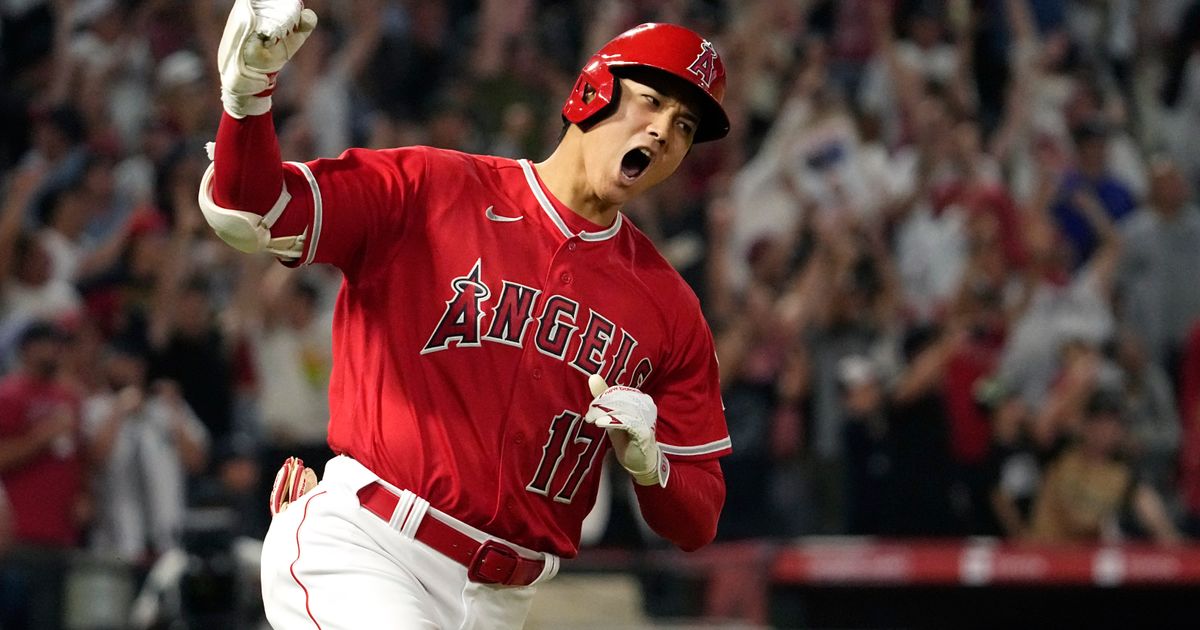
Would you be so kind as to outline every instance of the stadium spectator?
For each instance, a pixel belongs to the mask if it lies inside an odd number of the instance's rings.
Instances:
[[[187,497],[186,476],[203,471],[207,455],[208,433],[184,401],[175,382],[164,380],[151,383],[147,380],[147,349],[130,340],[116,340],[109,347],[104,366],[109,387],[86,400],[83,432],[97,475],[93,482],[97,508],[91,539],[91,548],[130,563],[148,563],[164,552],[180,547]]]
[[[964,533],[982,534],[992,529],[991,484],[988,459],[992,428],[986,409],[978,403],[978,388],[997,368],[1005,342],[1008,324],[1002,296],[1005,280],[1002,247],[993,233],[990,245],[978,238],[948,321],[963,331],[963,338],[946,359],[943,389],[951,460],[953,464],[954,491],[959,498],[956,510]]]
[[[771,492],[775,466],[796,459],[803,444],[802,401],[808,386],[807,363],[798,343],[779,324],[768,287],[756,285],[748,289],[737,310],[741,314],[715,333],[721,362],[722,396],[730,422],[731,437],[745,446],[721,464],[727,483],[735,483],[746,489],[740,496],[728,496],[718,528],[722,540],[783,534],[793,530],[792,521],[806,517],[794,505],[780,504]],[[764,511],[773,516],[762,519]]]
[[[1164,32],[1165,44],[1162,51],[1164,76],[1159,92],[1159,102],[1162,106],[1158,113],[1161,118],[1158,134],[1167,150],[1185,173],[1187,181],[1194,182],[1200,181],[1200,145],[1194,142],[1190,134],[1195,118],[1200,112],[1200,53],[1197,46],[1200,41],[1200,2],[1176,3],[1184,6],[1173,15],[1165,18],[1174,29]]]
[[[890,519],[894,518],[897,500],[889,481],[895,473],[894,460],[889,434],[887,401],[882,376],[873,362],[863,356],[847,356],[838,364],[838,381],[843,394],[843,405],[846,411],[845,424],[846,464],[846,533],[853,535],[878,535],[889,533]]]
[[[959,287],[969,253],[967,227],[972,210],[955,199],[965,177],[970,177],[975,165],[959,161],[955,155],[954,136],[945,132],[954,120],[947,97],[936,91],[916,97],[911,121],[915,136],[911,160],[915,162],[912,191],[902,204],[895,207],[889,218],[895,229],[894,257],[904,296],[904,308],[915,321],[925,324],[936,321],[950,305]]]
[[[1110,132],[1107,123],[1099,120],[1088,120],[1071,130],[1077,161],[1076,165],[1062,176],[1051,210],[1059,229],[1073,250],[1075,267],[1088,260],[1098,245],[1099,240],[1089,214],[1103,212],[1112,222],[1119,222],[1135,210],[1135,199],[1127,184],[1113,175],[1108,164],[1108,139]]]
[[[68,183],[63,190],[50,191],[44,198],[40,222],[45,226],[37,235],[40,244],[49,256],[52,277],[60,281],[71,283],[75,280],[85,251],[84,231],[89,221],[89,206],[79,181]]]
[[[1177,507],[1175,474],[1181,434],[1180,420],[1170,380],[1165,370],[1159,365],[1149,360],[1138,339],[1126,330],[1117,336],[1114,361],[1121,371],[1124,398],[1128,408],[1129,450],[1137,466],[1138,476],[1161,495],[1174,516]]]
[[[1194,537],[1200,537],[1200,320],[1190,330],[1181,363],[1181,380],[1178,395],[1182,432],[1182,444],[1179,452],[1178,469],[1180,473],[1179,484],[1184,504],[1185,516],[1184,522],[1187,532]]]
[[[810,420],[806,424],[806,473],[811,481],[816,532],[829,534],[845,531],[845,485],[844,456],[845,411],[839,386],[837,366],[846,356],[866,356],[888,369],[893,363],[896,281],[878,239],[855,228],[847,215],[833,215],[809,228],[814,248],[784,299],[787,325],[800,333],[809,361],[811,408]]]
[[[891,386],[888,418],[893,457],[893,473],[889,481],[891,500],[896,507],[885,534],[904,537],[926,537],[949,536],[963,533],[962,516],[955,513],[964,511],[964,507],[955,505],[952,494],[953,478],[948,419],[944,382],[951,359],[967,342],[967,332],[953,322],[943,326],[914,327],[907,332],[901,342],[902,370]]]
[[[1064,451],[1049,464],[1035,503],[1030,528],[1031,540],[1044,543],[1091,543],[1121,539],[1120,521],[1123,509],[1132,512],[1137,522],[1153,540],[1161,544],[1178,543],[1181,536],[1169,517],[1160,495],[1148,484],[1137,477],[1135,467],[1120,455],[1127,428],[1126,408],[1118,391],[1098,389],[1088,398],[1078,442]]]
[[[0,381],[0,483],[6,489],[14,518],[14,547],[0,563],[0,572],[21,593],[7,602],[18,609],[0,611],[0,620],[14,627],[59,628],[62,621],[63,584],[67,567],[66,552],[79,546],[91,509],[84,478],[86,462],[81,445],[81,402],[77,394],[58,380],[66,342],[65,333],[56,325],[38,320],[24,330],[19,341],[19,367]]]
[[[45,181],[44,171],[34,168],[20,170],[10,181],[6,198],[0,213],[0,305],[0,345],[6,355],[19,331],[33,320],[41,318],[61,320],[76,316],[83,304],[76,288],[66,278],[54,276],[50,255],[41,242],[23,228],[26,206],[30,203],[35,190]]]
[[[211,279],[195,274],[170,291],[173,298],[162,301],[167,312],[156,315],[165,319],[162,330],[151,327],[150,379],[164,378],[178,383],[181,395],[203,424],[212,441],[212,461],[209,469],[220,472],[218,483],[207,483],[201,493],[218,502],[241,498],[251,493],[257,481],[256,445],[235,419],[235,386],[233,346],[217,326]],[[156,339],[155,332],[164,335]],[[247,521],[257,516],[251,513]]]
[[[329,300],[324,300],[315,274],[304,277],[270,261],[252,258],[245,261],[238,294],[239,336],[246,339],[254,376],[254,394],[261,444],[258,455],[260,496],[269,496],[276,472],[288,456],[298,457],[320,474],[333,454],[326,442],[329,411],[327,395],[332,367],[331,326],[333,315]]]
[[[1085,267],[1072,274],[1071,248],[1064,247],[1059,233],[1055,231],[1049,218],[1043,215],[1027,215],[1026,238],[1030,259],[1020,308],[1004,348],[997,374],[1007,387],[1015,387],[1034,409],[1043,411],[1060,370],[1063,350],[1071,343],[1081,343],[1097,349],[1113,337],[1115,326],[1111,302],[1112,289],[1119,252],[1119,241],[1115,228],[1097,204],[1088,204],[1086,216],[1102,239],[1102,244]],[[1043,434],[1034,438],[1040,441],[1050,436]],[[1039,422],[1039,430],[1048,426]]]
[[[1179,282],[1200,267],[1200,212],[1192,200],[1191,188],[1176,163],[1158,158],[1151,164],[1149,196],[1145,203],[1122,227],[1123,248],[1118,274],[1118,301],[1121,320],[1140,340],[1149,357],[1177,378],[1179,362],[1190,326],[1200,317],[1200,288],[1192,282]]]
[[[969,35],[963,31],[969,26],[959,15],[953,20],[948,19],[946,3],[926,0],[909,3],[870,3],[861,17],[873,28],[875,56],[868,65],[855,101],[867,111],[881,117],[885,137],[892,144],[904,141],[917,103],[932,88],[945,92],[952,108],[959,112],[974,100],[973,89],[968,85],[967,60],[961,48],[970,45]],[[893,12],[888,8],[897,4],[908,4],[909,10]],[[896,22],[901,22],[901,39],[895,37]]]
[[[1040,484],[1041,470],[1040,453],[1035,449],[1029,436],[1030,408],[1016,392],[1007,391],[998,382],[982,383],[977,392],[978,403],[989,412],[991,423],[991,442],[988,457],[988,475],[991,486],[988,496],[992,510],[994,532],[1019,541],[1028,538],[1033,505]]]
[[[21,167],[46,173],[32,200],[31,205],[24,209],[27,214],[25,218],[27,226],[37,225],[31,213],[43,203],[43,199],[49,192],[63,189],[82,175],[86,165],[88,153],[85,144],[89,130],[79,110],[71,105],[60,105],[52,108],[35,110],[32,117],[31,147],[23,157]]]

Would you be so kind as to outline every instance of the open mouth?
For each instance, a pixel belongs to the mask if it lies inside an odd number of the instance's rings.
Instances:
[[[643,174],[650,164],[653,156],[647,148],[638,148],[628,151],[623,157],[621,163],[621,174],[630,181],[635,180]]]

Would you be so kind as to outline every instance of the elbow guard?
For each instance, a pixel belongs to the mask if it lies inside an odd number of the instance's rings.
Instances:
[[[288,261],[296,260],[302,254],[306,238],[304,233],[295,236],[273,237],[269,231],[292,199],[285,184],[275,205],[264,215],[246,211],[224,208],[214,202],[212,196],[214,165],[210,163],[201,181],[198,199],[204,218],[220,239],[236,249],[246,253],[266,251],[279,258]]]

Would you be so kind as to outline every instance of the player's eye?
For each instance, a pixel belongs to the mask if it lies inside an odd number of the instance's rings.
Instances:
[[[690,136],[695,133],[696,125],[692,121],[686,120],[680,120],[676,123],[686,136]]]
[[[656,108],[661,105],[661,101],[656,97],[647,93],[644,97],[647,103]]]

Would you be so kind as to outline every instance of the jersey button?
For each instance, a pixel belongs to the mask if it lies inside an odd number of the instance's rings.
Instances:
[[[563,284],[571,284],[573,277],[570,272],[564,272],[560,275],[560,279]]]
[[[572,241],[568,243],[567,247],[569,251],[573,252],[577,250],[577,243],[576,243]]]
[[[513,441],[516,444],[522,444],[523,442],[523,434],[519,432],[518,432],[514,434]]]
[[[534,368],[532,371],[532,377],[535,379],[541,379],[542,375],[542,372],[541,368]]]
[[[506,509],[512,512],[515,508],[514,502],[510,500],[509,499],[506,503]]]

